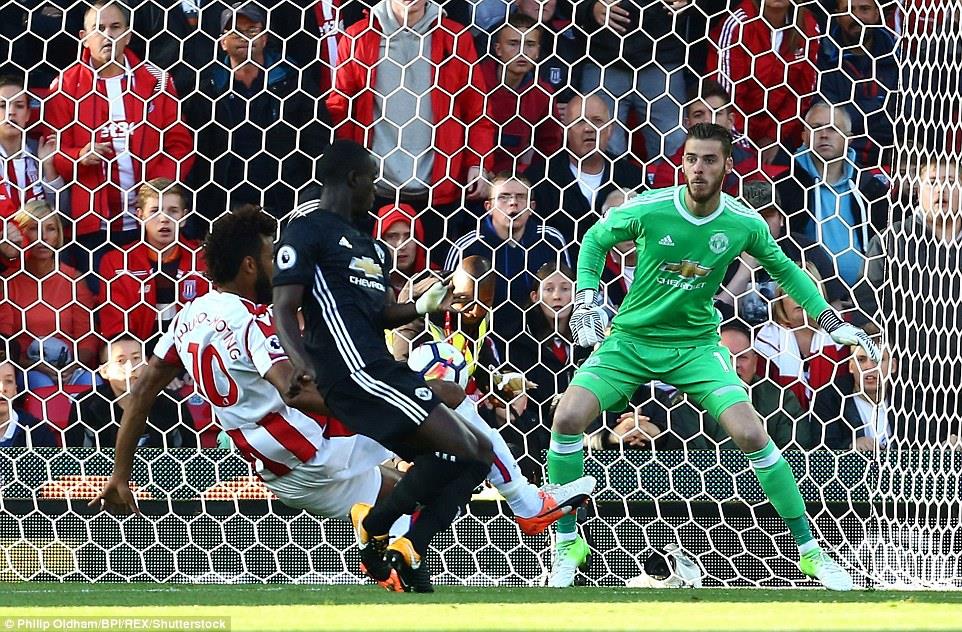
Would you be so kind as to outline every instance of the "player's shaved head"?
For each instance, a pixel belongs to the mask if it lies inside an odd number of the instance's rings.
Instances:
[[[352,222],[362,221],[373,209],[375,197],[375,182],[378,172],[378,167],[373,154],[365,147],[351,140],[345,139],[338,139],[326,150],[316,164],[315,177],[323,186],[320,204],[322,208],[337,213]]]
[[[350,172],[365,172],[373,167],[374,159],[370,151],[360,144],[348,139],[338,139],[326,150],[316,164],[315,178],[323,185],[331,185],[339,182],[343,183]]]

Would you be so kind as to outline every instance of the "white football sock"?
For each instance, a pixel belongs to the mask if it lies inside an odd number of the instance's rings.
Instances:
[[[494,485],[505,499],[514,514],[521,517],[532,517],[540,512],[543,504],[538,488],[529,482],[520,470],[516,460],[501,435],[484,421],[477,412],[474,402],[467,396],[454,411],[473,426],[485,433],[492,443],[495,459],[488,476],[488,481]]]

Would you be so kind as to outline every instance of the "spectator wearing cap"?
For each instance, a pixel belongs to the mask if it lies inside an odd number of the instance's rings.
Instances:
[[[138,192],[137,211],[143,230],[143,239],[122,249],[113,250],[103,257],[99,271],[102,280],[99,301],[100,333],[108,340],[125,333],[145,342],[164,330],[185,303],[207,292],[210,286],[202,274],[206,267],[199,243],[182,237],[180,229],[188,212],[185,192],[180,186],[167,179],[155,179],[143,185]]]
[[[98,1],[85,12],[84,29],[80,33],[83,49],[80,61],[66,70],[51,86],[51,95],[42,108],[43,123],[57,135],[58,143],[53,165],[70,187],[70,218],[77,247],[73,249],[72,262],[83,272],[98,264],[100,250],[108,241],[120,246],[136,239],[139,233],[135,210],[136,191],[141,181],[159,177],[177,179],[187,175],[193,162],[193,138],[180,119],[178,97],[171,78],[158,68],[137,58],[127,47],[131,37],[129,11],[119,3]],[[90,253],[95,251],[94,261],[90,262]]]
[[[878,166],[889,163],[894,145],[897,97],[900,74],[896,34],[884,24],[878,0],[837,0],[837,10],[830,21],[827,35],[821,39],[818,61],[820,73],[819,93],[827,102],[844,105],[853,123],[851,146],[855,150],[859,164]]]
[[[490,154],[494,144],[494,126],[486,116],[485,97],[489,89],[477,64],[478,58],[470,30],[445,15],[440,5],[431,0],[382,0],[373,6],[366,18],[348,27],[340,41],[334,89],[326,99],[338,138],[350,138],[370,148],[380,163],[375,207],[404,201],[420,212],[429,207],[430,212],[422,216],[430,243],[441,239],[446,218],[453,218],[458,225],[463,204],[479,205],[488,194],[483,172],[490,169]]]
[[[54,435],[46,424],[29,414],[15,403],[18,399],[18,388],[16,376],[16,369],[11,362],[3,361],[0,365],[0,447],[4,448],[13,447],[30,448],[39,447],[55,447],[56,443]]]
[[[732,151],[733,169],[726,177],[722,189],[731,196],[740,196],[743,182],[763,177],[760,152],[745,135],[738,130],[735,124],[735,113],[729,92],[717,82],[712,80],[705,80],[690,89],[683,122],[686,130],[699,123],[715,123],[728,129],[732,135]],[[667,159],[661,159],[649,165],[646,170],[646,184],[651,188],[661,188],[678,185],[685,182],[683,167],[684,146],[680,146],[675,154]]]
[[[23,238],[18,248],[22,251],[23,268],[12,272],[6,279],[6,297],[0,305],[0,335],[13,342],[10,357],[27,370],[27,388],[57,385],[59,381],[68,382],[78,364],[91,368],[95,367],[100,344],[93,332],[94,297],[76,270],[59,259],[57,253],[64,246],[64,232],[61,219],[45,200],[33,200],[25,205],[23,210],[13,218]]]
[[[330,139],[329,119],[322,100],[318,98],[316,82],[304,80],[296,65],[266,46],[271,37],[264,9],[252,2],[238,2],[223,10],[220,18],[221,34],[218,44],[222,55],[201,74],[200,88],[186,103],[187,119],[198,136],[199,161],[192,174],[193,188],[197,191],[196,208],[205,217],[213,220],[228,208],[247,203],[258,204],[278,218],[293,209],[299,191],[311,180],[314,159],[322,154]]]
[[[859,280],[864,260],[864,252],[872,238],[883,231],[888,223],[889,207],[889,180],[881,170],[864,168],[858,164],[855,150],[848,147],[852,126],[850,116],[845,108],[820,102],[813,105],[806,115],[803,144],[794,155],[781,154],[778,161],[789,166],[776,184],[793,232],[797,232],[820,244],[834,257],[839,276],[851,288]]]
[[[391,272],[390,282],[396,293],[400,293],[406,285],[422,272],[428,268],[428,261],[423,224],[413,208],[406,203],[383,205],[377,212],[377,220],[372,235],[390,247],[393,257],[394,266]]]
[[[810,262],[815,266],[824,282],[827,300],[837,309],[845,309],[851,306],[851,293],[838,274],[833,258],[822,246],[804,234],[788,232],[779,192],[767,181],[750,181],[743,184],[742,200],[759,213],[769,226],[770,232],[785,254],[793,261],[803,266]],[[722,289],[716,299],[730,305],[738,305],[737,314],[742,320],[752,325],[768,319],[767,300],[761,300],[758,295],[759,289],[767,299],[772,299],[774,283],[769,275],[751,255],[744,253],[729,268]]]
[[[494,173],[506,171],[522,173],[535,161],[543,163],[559,149],[562,142],[563,132],[554,115],[553,106],[553,87],[537,79],[536,68],[540,55],[543,31],[531,17],[517,12],[494,35],[493,55],[482,62],[480,68],[491,91],[487,95],[488,115],[496,127],[497,142],[492,163]]]

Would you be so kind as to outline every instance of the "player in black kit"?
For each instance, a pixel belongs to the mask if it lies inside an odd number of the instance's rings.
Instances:
[[[414,464],[389,495],[372,507],[356,504],[351,513],[361,552],[362,570],[384,587],[395,590],[433,591],[424,555],[433,536],[450,525],[477,485],[485,479],[493,459],[490,441],[473,430],[440,401],[419,375],[394,359],[387,348],[383,331],[409,322],[424,314],[450,308],[451,289],[439,282],[415,302],[398,304],[388,278],[391,267],[387,249],[355,226],[373,208],[376,162],[368,150],[353,141],[337,140],[318,161],[317,178],[323,186],[320,199],[300,204],[275,248],[274,305],[276,331],[295,368],[288,394],[292,396],[304,385],[315,381],[331,412],[353,431],[370,437]],[[407,535],[388,544],[389,527],[403,514],[411,514],[419,505],[422,511]],[[304,333],[302,338],[297,316],[303,307]]]

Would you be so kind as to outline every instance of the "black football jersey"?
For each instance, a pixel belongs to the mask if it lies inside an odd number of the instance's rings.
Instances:
[[[388,300],[390,263],[387,248],[337,214],[320,208],[317,200],[300,205],[275,246],[273,285],[278,286],[295,284],[304,286],[305,346],[313,357],[319,386],[323,389],[376,361],[394,360],[386,347],[382,311]]]

